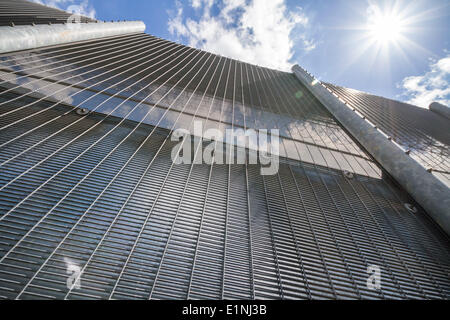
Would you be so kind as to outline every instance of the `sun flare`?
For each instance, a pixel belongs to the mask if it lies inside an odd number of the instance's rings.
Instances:
[[[374,22],[369,28],[372,37],[378,41],[383,43],[387,42],[398,41],[402,31],[402,27],[398,18],[391,16],[381,16],[378,20],[374,21]]]
[[[400,15],[393,12],[383,12],[378,7],[373,8],[368,21],[368,25],[369,37],[379,43],[384,45],[392,43],[397,43],[400,39],[405,28],[405,24]]]

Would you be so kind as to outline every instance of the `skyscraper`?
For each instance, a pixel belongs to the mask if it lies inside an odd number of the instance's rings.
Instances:
[[[65,23],[72,15],[26,1],[1,1],[0,51],[0,297],[6,299],[428,299],[448,299],[450,295],[450,248],[445,219],[438,210],[448,202],[436,201],[448,188],[449,156],[449,119],[434,112],[328,84],[303,80],[300,67],[291,73],[265,68],[178,44],[144,33],[139,22],[103,22],[76,16],[77,24]],[[279,170],[273,175],[261,175],[262,163],[217,161],[232,154],[213,152],[214,163],[175,164],[171,156],[178,142],[172,139],[174,129],[186,129],[193,134],[196,122],[206,129],[279,130]],[[403,174],[389,171],[391,161],[364,143],[364,129],[358,134],[335,114],[324,96],[317,89],[326,87],[345,103],[378,132],[386,135],[386,143],[402,151],[404,159],[417,159],[423,171],[414,167],[410,179],[425,173],[438,188],[416,197],[417,181],[404,182]],[[211,140],[201,133],[193,144],[191,157],[197,161]],[[22,34],[30,34],[36,42],[22,41]]]

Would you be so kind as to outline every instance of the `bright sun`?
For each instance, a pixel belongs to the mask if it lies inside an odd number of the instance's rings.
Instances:
[[[394,42],[398,40],[402,32],[402,26],[398,18],[398,17],[387,15],[385,16],[381,16],[376,19],[378,20],[373,21],[373,24],[369,26],[369,31],[371,32],[371,36],[379,42],[385,43],[388,42]]]
[[[404,30],[405,24],[402,20],[400,15],[392,12],[382,12],[379,8],[375,8],[370,14],[370,17],[368,21],[368,29],[370,37],[377,42],[385,45],[391,43],[397,43],[400,39]]]

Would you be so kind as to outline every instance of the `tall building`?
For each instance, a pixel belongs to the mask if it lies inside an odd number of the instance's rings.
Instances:
[[[431,111],[328,84],[304,81],[299,67],[291,73],[264,68],[178,44],[144,33],[140,22],[101,22],[83,17],[75,19],[82,24],[65,23],[71,14],[24,1],[0,0],[0,260],[0,298],[7,299],[446,299],[450,298],[450,245],[444,216],[441,220],[442,196],[449,195],[449,119]],[[182,128],[192,132],[195,124],[207,129],[279,130],[279,169],[274,175],[261,175],[262,163],[235,164],[217,159],[230,154],[214,152],[215,163],[174,164],[171,155],[178,142],[171,138],[174,130]],[[358,134],[331,110],[329,100],[331,104],[345,102],[364,123],[372,124],[375,138],[384,133],[387,147],[395,147],[402,155],[386,157],[366,143],[362,128]],[[191,157],[198,160],[211,141],[201,134],[193,145]],[[438,187],[416,197],[417,181],[421,174],[429,174],[422,184]],[[406,184],[401,171],[390,170],[392,162],[398,161],[413,172]],[[324,98],[317,89],[326,88],[335,94]],[[37,41],[22,40],[25,33]],[[417,167],[409,167],[413,158]]]

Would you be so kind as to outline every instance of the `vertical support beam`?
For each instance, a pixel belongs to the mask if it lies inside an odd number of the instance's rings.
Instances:
[[[298,79],[325,107],[337,120],[375,159],[427,212],[443,229],[450,236],[450,192],[449,188],[428,172],[423,167],[390,141],[374,127],[354,112],[325,88],[318,80],[296,64],[292,69],[293,73]]]
[[[444,105],[437,102],[430,103],[429,110],[446,118],[450,120],[450,108]]]
[[[64,24],[48,25],[22,26],[16,26],[12,27],[6,26],[0,26],[0,54],[10,52],[64,44],[101,38],[143,32],[145,31],[145,24],[141,21],[126,21],[124,22],[68,23]]]

